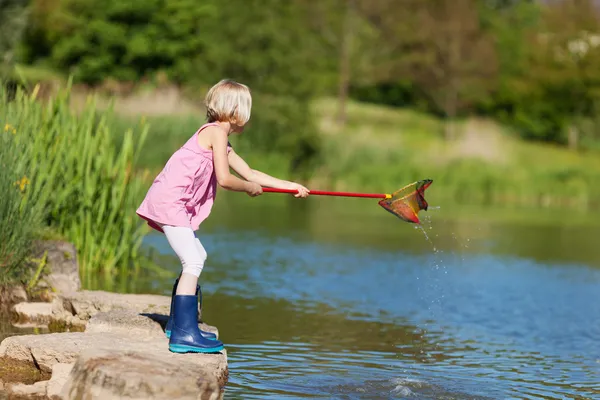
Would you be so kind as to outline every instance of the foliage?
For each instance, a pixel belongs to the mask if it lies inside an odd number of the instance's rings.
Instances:
[[[409,20],[414,34],[403,38],[401,44],[396,51],[407,56],[394,55],[399,60],[398,69],[408,74],[429,104],[429,108],[440,113],[451,121],[464,110],[472,107],[474,103],[488,95],[493,87],[490,83],[494,82],[496,71],[496,57],[490,36],[481,29],[479,19],[474,0],[436,0],[438,1],[420,2],[411,11],[415,16]],[[447,124],[446,137],[453,138],[451,124]]]
[[[32,9],[32,24],[26,33],[28,46],[23,55],[30,61],[46,55],[49,65],[68,71],[84,82],[96,83],[110,77],[119,80],[134,80],[150,72],[164,70],[175,80],[189,72],[189,60],[202,49],[205,38],[200,30],[198,22],[213,17],[211,8],[190,0],[160,1],[128,1],[67,0],[59,2],[34,1]]]
[[[321,1],[231,0],[225,8],[219,0],[128,1],[72,0],[33,0],[26,35],[19,53],[25,63],[44,65],[63,73],[74,73],[78,81],[96,85],[111,79],[122,82],[151,81],[164,74],[170,81],[201,94],[220,78],[228,77],[248,83],[258,99],[254,115],[267,115],[271,125],[256,120],[261,132],[242,139],[254,148],[267,148],[267,139],[276,141],[271,149],[293,160],[291,168],[305,171],[318,160],[321,144],[314,132],[312,113],[301,116],[315,96],[338,95],[339,122],[344,122],[345,104],[349,95],[359,99],[422,110],[451,119],[483,114],[509,125],[524,139],[557,143],[577,149],[597,147],[600,140],[598,118],[600,75],[600,58],[593,44],[600,33],[598,5],[591,0],[546,2],[503,0],[325,0]],[[565,49],[583,41],[589,41],[585,56],[573,54],[567,59],[557,60],[557,49]],[[270,125],[287,133],[264,132]]]
[[[491,106],[491,114],[515,127],[525,139],[542,140],[564,144],[570,141],[573,148],[577,147],[577,138],[568,136],[567,131],[582,130],[582,124],[589,124],[596,117],[600,80],[598,69],[600,62],[600,21],[598,10],[588,0],[579,2],[556,2],[541,9],[530,6],[520,6],[518,15],[514,15],[503,24],[496,18],[492,26],[500,41],[504,63],[501,89],[495,102],[487,101]],[[595,132],[587,128],[585,132],[594,136]]]
[[[29,255],[32,242],[35,233],[40,226],[41,216],[35,203],[29,202],[24,202],[24,198],[31,188],[31,176],[22,158],[25,151],[22,143],[16,137],[24,134],[2,110],[0,110],[0,190],[2,194],[0,198],[0,257],[0,286],[15,281],[25,281],[31,270],[26,259]],[[2,97],[2,105],[6,104],[6,93],[0,93]]]
[[[27,20],[27,15],[26,8],[28,0],[0,0],[0,79],[4,79],[9,73],[11,68],[15,61],[15,51],[21,39],[21,35],[25,27]]]
[[[69,99],[69,88],[44,104],[35,99],[35,92],[29,96],[20,90],[16,93],[14,101],[8,101],[5,94],[0,107],[3,120],[7,121],[21,133],[17,137],[24,149],[20,156],[31,184],[25,198],[27,204],[34,204],[40,208],[46,225],[52,227],[74,244],[78,250],[80,264],[84,272],[103,271],[110,274],[118,267],[128,268],[140,257],[139,250],[144,233],[144,226],[134,212],[146,190],[140,179],[135,179],[134,172],[140,147],[143,143],[148,129],[142,125],[124,132],[108,129],[113,114],[109,112],[96,116],[95,99],[90,97],[79,115],[70,110]],[[122,136],[121,145],[115,146],[117,136]]]
[[[118,0],[76,0],[50,1],[38,0],[33,2],[31,22],[25,41],[24,60],[28,63],[42,61],[56,68],[67,70],[78,80],[88,83],[97,83],[109,78],[125,81],[147,78],[163,70],[172,82],[204,85],[215,82],[225,76],[247,82],[258,91],[274,94],[306,94],[312,87],[311,76],[315,76],[320,62],[311,53],[318,44],[318,36],[304,37],[303,24],[308,16],[302,1],[281,2],[276,0],[233,0],[225,8],[216,0],[195,1],[191,0],[136,0],[125,2]],[[232,13],[231,9],[239,9],[244,11]]]
[[[502,1],[448,2],[452,7],[443,7],[446,2],[441,0],[418,2],[404,1],[405,7],[395,7],[392,0],[384,0],[374,4],[366,3],[361,11],[379,33],[376,42],[384,57],[372,58],[371,86],[354,81],[352,93],[360,100],[425,109],[433,113],[467,115],[480,114],[490,116],[513,127],[525,139],[567,144],[569,132],[581,133],[581,138],[571,133],[573,147],[592,147],[599,138],[597,120],[600,61],[594,44],[600,32],[598,6],[589,0],[575,2],[563,0],[545,4],[531,1]],[[559,62],[555,56],[559,50],[587,45],[585,54],[573,54]],[[453,49],[460,49],[463,43],[466,52],[453,64],[449,62]],[[435,23],[428,23],[428,17],[436,15]],[[422,17],[419,10],[429,10]],[[418,67],[407,70],[406,65]],[[448,98],[460,101],[445,102]]]

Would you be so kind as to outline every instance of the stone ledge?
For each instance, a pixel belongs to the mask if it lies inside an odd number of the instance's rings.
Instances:
[[[0,362],[11,360],[28,363],[46,373],[51,372],[56,373],[58,366],[67,364],[75,364],[60,392],[54,387],[54,398],[69,399],[78,397],[82,390],[89,395],[96,393],[103,393],[101,398],[134,398],[134,391],[146,390],[142,398],[165,398],[178,393],[175,398],[195,398],[209,394],[209,398],[217,392],[221,393],[228,379],[227,355],[226,350],[213,354],[175,354],[168,351],[168,338],[154,336],[138,337],[119,333],[99,332],[76,332],[35,335],[13,336],[5,339],[0,345]]]
[[[170,310],[170,296],[143,294],[124,294],[101,291],[81,291],[76,249],[72,244],[61,241],[45,241],[36,244],[35,256],[40,259],[46,255],[47,266],[32,296],[42,302],[27,302],[28,294],[22,286],[11,288],[0,288],[0,304],[6,311],[11,310],[15,317],[14,325],[48,327],[52,333],[37,335],[11,336],[0,342],[0,398],[21,399],[67,400],[84,398],[121,399],[159,399],[170,398],[214,400],[222,398],[225,385],[228,380],[227,350],[214,354],[177,354],[169,352],[164,330]],[[203,323],[198,309],[198,320],[200,329],[218,334],[217,328]]]
[[[170,298],[166,296],[123,294],[98,291],[82,291],[58,296],[52,303],[20,303],[12,309],[21,322],[44,324],[49,320],[56,326],[61,324],[69,328],[77,327],[78,332],[65,332],[36,335],[11,336],[0,342],[0,364],[18,363],[36,371],[43,382],[29,381],[5,383],[0,393],[6,393],[15,398],[33,398],[62,400],[85,397],[101,398],[154,399],[164,398],[215,399],[221,398],[228,379],[227,350],[213,354],[176,354],[169,351],[164,331],[170,307]],[[217,328],[199,322],[199,328],[218,334]]]

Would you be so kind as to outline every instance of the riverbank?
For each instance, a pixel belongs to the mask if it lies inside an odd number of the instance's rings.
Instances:
[[[20,301],[11,307],[11,321],[14,326],[26,329],[35,327],[41,334],[16,335],[5,338],[0,345],[0,397],[38,399],[72,399],[89,397],[108,399],[112,398],[149,399],[167,398],[214,399],[221,398],[228,378],[227,350],[213,354],[177,354],[169,352],[164,330],[170,310],[170,297],[150,294],[122,294],[103,291],[80,290],[79,269],[72,269],[68,274],[64,268],[51,268],[57,264],[51,261],[43,282],[58,282],[50,287],[45,302],[39,299],[23,299],[23,292],[14,288],[6,291],[21,293]],[[199,326],[218,335],[217,328],[203,323],[199,311]],[[75,283],[70,288],[65,282]]]

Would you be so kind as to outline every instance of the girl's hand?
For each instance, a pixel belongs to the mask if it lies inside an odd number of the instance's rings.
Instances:
[[[249,196],[251,197],[255,197],[263,193],[262,187],[258,183],[252,182],[247,182],[247,187],[246,191]]]
[[[299,184],[292,182],[291,181],[289,186],[288,184],[288,189],[292,190],[296,190],[299,192],[293,196],[297,198],[307,198],[310,192],[307,188]]]

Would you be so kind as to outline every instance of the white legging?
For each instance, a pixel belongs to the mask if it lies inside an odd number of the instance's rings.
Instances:
[[[169,243],[181,261],[182,267],[182,272],[199,277],[201,273],[207,258],[207,253],[192,229],[187,227],[181,227],[165,225],[161,225],[164,232]]]

